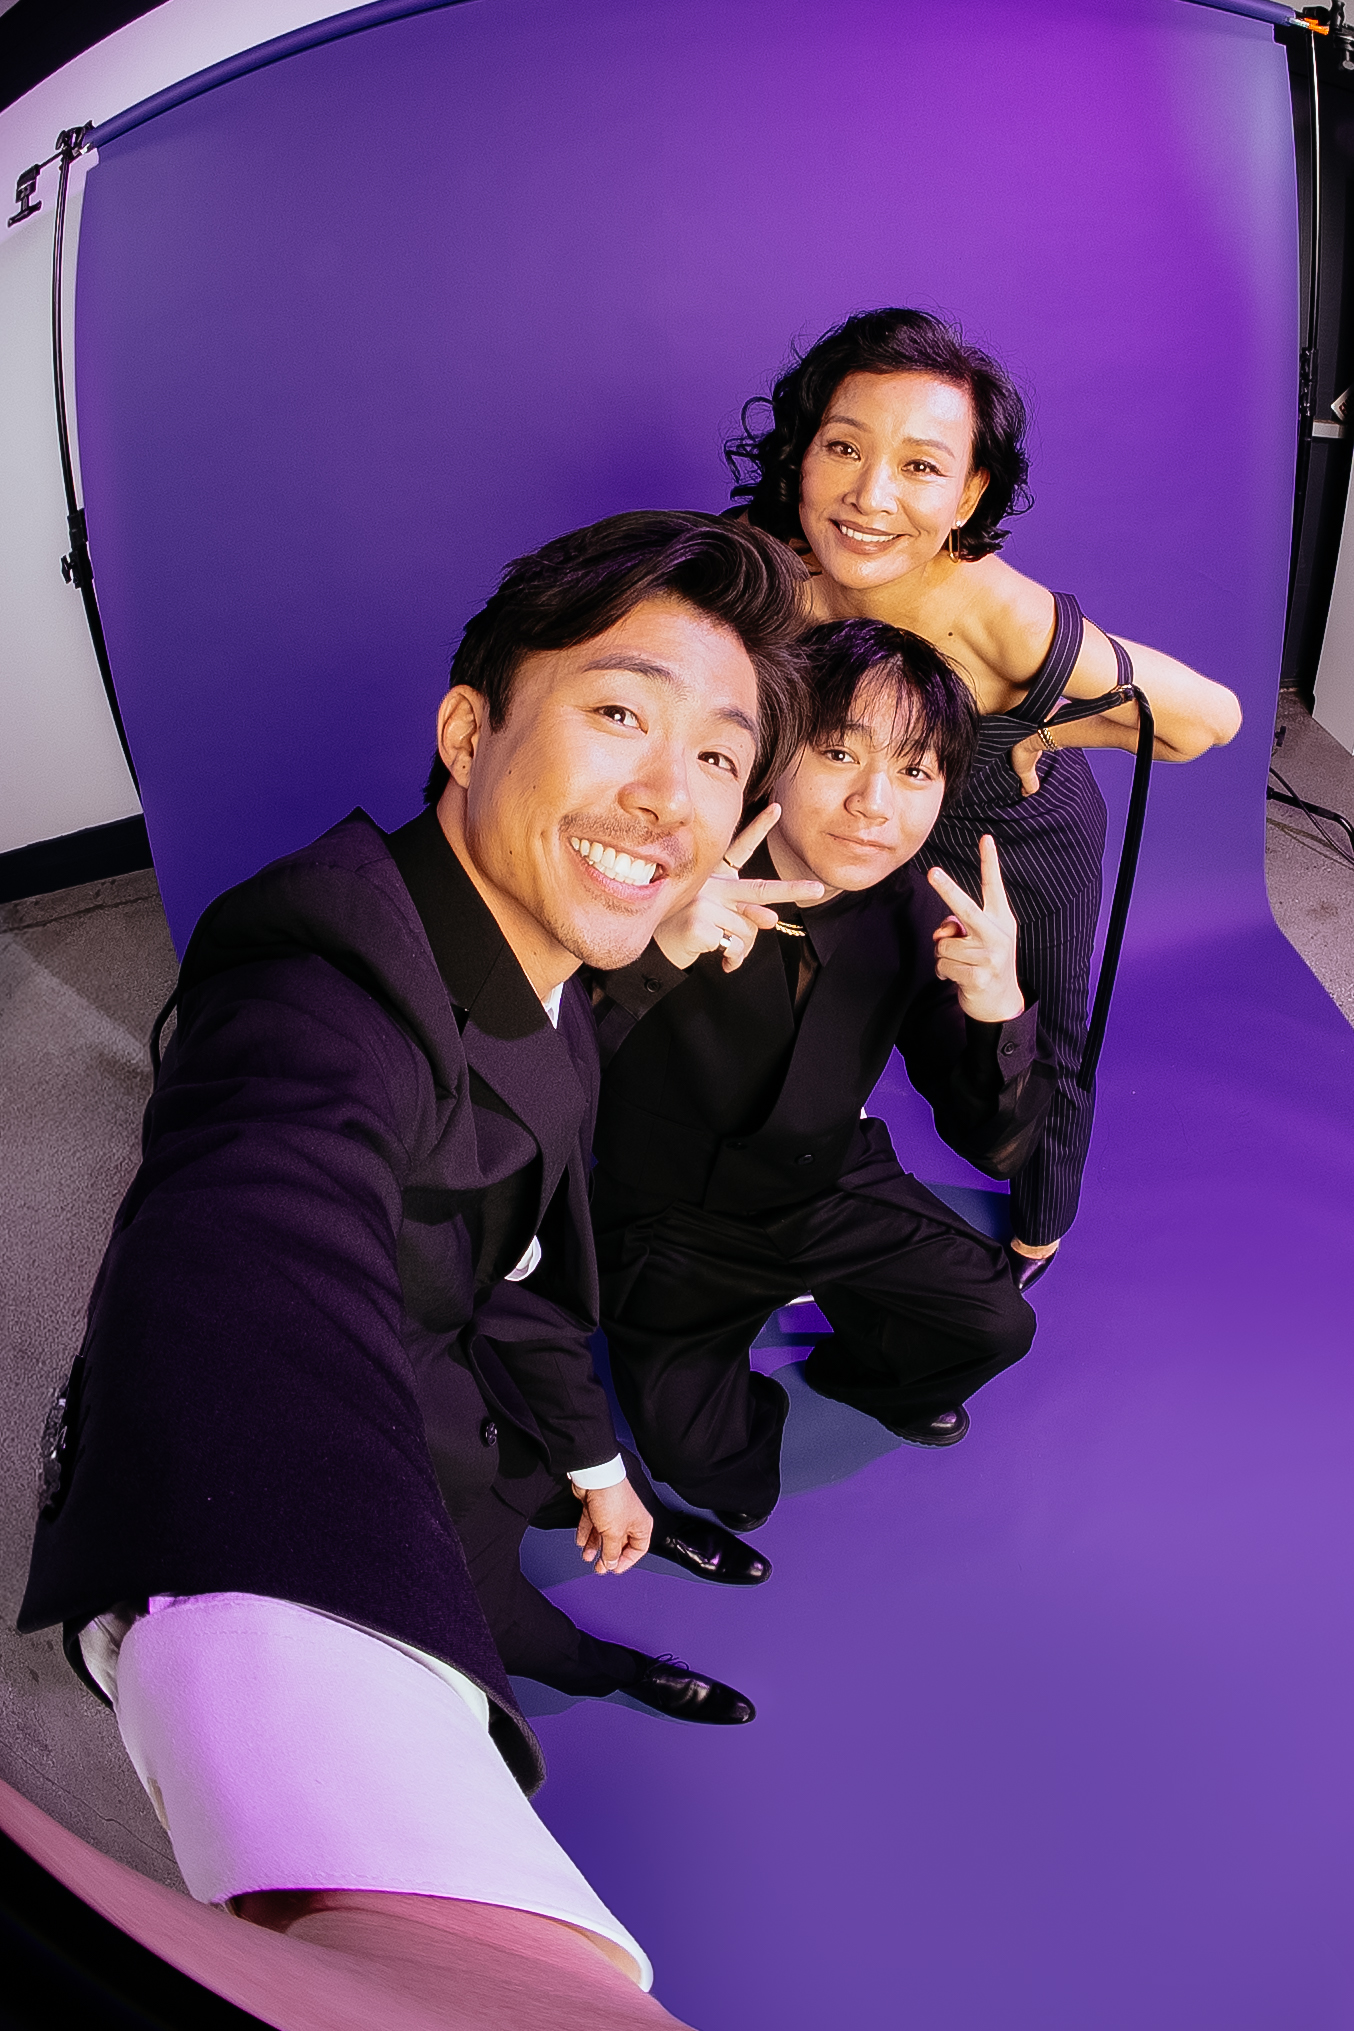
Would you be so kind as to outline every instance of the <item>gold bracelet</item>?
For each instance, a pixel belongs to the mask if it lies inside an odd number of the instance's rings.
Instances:
[[[1036,730],[1039,738],[1045,750],[1056,755],[1059,751],[1046,727],[1041,724]]]

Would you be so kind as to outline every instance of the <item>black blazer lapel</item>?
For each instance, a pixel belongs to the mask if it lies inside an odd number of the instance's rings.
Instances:
[[[530,1133],[541,1152],[542,1172],[536,1225],[548,1204],[578,1136],[589,1103],[566,1044],[556,1032],[491,913],[443,833],[435,811],[429,810],[388,838],[389,849],[420,916],[437,966],[457,1010],[466,1062]]]
[[[586,1110],[585,1094],[566,1047],[543,1014],[544,1033],[525,1038],[505,1038],[480,1029],[471,1010],[462,1036],[467,1062],[515,1114],[535,1139],[542,1157],[541,1190],[534,1223],[537,1227],[577,1142]]]

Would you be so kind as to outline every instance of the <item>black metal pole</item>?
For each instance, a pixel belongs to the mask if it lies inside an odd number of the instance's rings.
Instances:
[[[1315,411],[1319,363],[1320,278],[1322,215],[1319,83],[1315,34],[1307,32],[1310,72],[1310,179],[1309,283],[1305,340],[1300,356],[1299,431],[1296,465],[1288,599],[1291,608],[1301,552],[1301,540],[1311,459],[1312,423]]]
[[[131,780],[140,795],[139,781],[115,689],[94,584],[84,513],[77,500],[71,451],[65,383],[62,274],[67,187],[71,165],[82,149],[89,126],[65,130],[58,138],[59,166],[54,228],[51,307],[53,372],[58,442],[66,504],[70,552],[60,560],[63,577],[80,591],[99,672]]]

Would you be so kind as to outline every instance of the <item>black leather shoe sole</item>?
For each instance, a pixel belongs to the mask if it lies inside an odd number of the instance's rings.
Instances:
[[[938,1414],[933,1419],[919,1421],[899,1427],[889,1426],[895,1435],[910,1443],[931,1447],[945,1447],[959,1443],[968,1433],[971,1421],[966,1410],[961,1405],[956,1410]]]
[[[630,1697],[671,1718],[699,1723],[723,1725],[743,1724],[755,1718],[755,1708],[745,1696],[725,1684],[689,1670],[679,1659],[660,1658],[652,1660],[639,1680],[621,1689]]]
[[[728,1585],[758,1585],[771,1576],[771,1562],[750,1546],[743,1545],[731,1531],[700,1518],[683,1517],[673,1523],[661,1537],[656,1533],[649,1550],[697,1577]],[[746,1527],[752,1528],[758,1520],[750,1519]]]
[[[721,1524],[732,1532],[745,1533],[761,1528],[769,1519],[770,1512],[756,1514],[749,1512],[722,1510],[715,1510],[715,1514]]]

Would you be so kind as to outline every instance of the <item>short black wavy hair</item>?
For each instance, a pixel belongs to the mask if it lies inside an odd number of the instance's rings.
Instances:
[[[999,550],[1009,532],[1000,524],[1029,507],[1026,405],[1010,377],[996,360],[964,339],[960,328],[928,313],[907,308],[884,308],[855,314],[826,333],[779,377],[770,395],[751,398],[741,412],[742,434],[725,443],[725,459],[736,481],[730,498],[746,503],[749,522],[787,542],[803,539],[799,516],[800,465],[835,391],[850,373],[924,372],[966,390],[975,415],[972,469],[988,472],[988,485],[970,519],[955,536],[957,555],[970,561]],[[771,426],[758,434],[752,426],[753,411],[770,406]]]
[[[828,746],[851,727],[854,706],[862,685],[894,694],[895,738],[892,751],[896,759],[914,763],[932,751],[945,780],[944,806],[960,794],[971,763],[978,734],[979,716],[973,692],[952,664],[935,646],[914,633],[877,620],[857,618],[818,625],[803,638],[809,678],[810,703],[806,745]]]
[[[563,535],[509,564],[495,593],[467,624],[450,669],[449,685],[469,685],[488,700],[490,728],[499,729],[507,718],[516,670],[528,652],[574,647],[608,631],[645,599],[669,596],[725,625],[742,643],[756,671],[759,730],[758,755],[746,787],[747,801],[755,801],[802,744],[808,703],[802,654],[805,568],[784,547],[746,525],[694,511],[640,511],[620,514]],[[423,792],[426,805],[436,804],[450,779],[445,765],[437,755]]]

